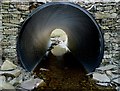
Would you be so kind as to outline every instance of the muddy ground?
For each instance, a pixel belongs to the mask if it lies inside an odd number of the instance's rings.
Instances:
[[[67,54],[62,57],[56,57],[50,53],[48,56],[48,58],[42,61],[41,62],[37,67],[35,71],[35,72],[42,80],[43,78],[46,83],[46,86],[44,87],[39,87],[35,90],[63,90],[61,91],[65,90],[70,91],[68,90],[72,91],[70,90],[74,91],[75,90],[84,91],[98,91],[96,90],[101,91],[117,91],[113,88],[115,87],[105,87],[99,86],[94,83],[96,82],[92,80],[90,76],[86,76],[87,73],[83,66],[78,62],[73,57],[70,53]]]

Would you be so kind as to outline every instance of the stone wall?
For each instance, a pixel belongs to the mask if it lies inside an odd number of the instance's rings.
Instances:
[[[27,17],[29,12],[28,10],[29,2],[27,2],[23,4],[19,2],[17,3],[13,2],[11,3],[7,2],[9,3],[4,2],[6,3],[2,3],[2,7],[1,11],[2,15],[2,28],[3,28],[2,30],[3,38],[1,42],[1,47],[2,45],[3,52],[2,57],[3,55],[3,59],[10,59],[12,61],[16,61],[17,59],[16,46],[16,42],[18,34],[19,31],[21,26],[21,22],[23,22],[23,20]]]
[[[119,64],[120,62],[120,2],[101,2],[89,3],[79,2],[78,4],[82,6],[84,8],[90,11],[90,13],[94,16],[96,20],[99,24],[101,27],[104,34],[105,42],[105,53],[104,58],[102,64],[104,65],[108,63],[113,64]],[[1,44],[0,44],[2,48],[2,59],[9,59],[12,61],[17,62],[16,45],[16,41],[20,27],[21,27],[21,23],[25,20],[28,15],[30,11],[28,9],[30,3],[28,2],[24,3],[16,2],[18,3],[13,2],[9,3],[9,2],[6,3],[2,2],[1,7],[2,7],[1,9],[0,20],[2,20],[2,28],[0,24],[0,36]],[[2,14],[2,18],[1,16]]]

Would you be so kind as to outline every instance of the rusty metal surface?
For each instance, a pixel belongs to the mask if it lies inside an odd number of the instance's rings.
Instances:
[[[48,3],[40,6],[35,10],[32,12],[28,18],[24,23],[19,34],[18,40],[17,43],[17,51],[19,59],[23,66],[26,70],[31,71],[36,67],[36,65],[40,63],[50,45],[49,41],[50,35],[53,30],[57,28],[59,28],[65,31],[68,36],[68,47],[72,53],[75,58],[85,67],[88,72],[94,71],[95,68],[98,67],[101,62],[103,55],[104,47],[104,43],[102,34],[100,29],[96,22],[93,18],[87,11],[83,9],[79,6],[75,4],[71,3],[66,3],[62,2],[56,3],[58,2],[51,2],[53,3]]]

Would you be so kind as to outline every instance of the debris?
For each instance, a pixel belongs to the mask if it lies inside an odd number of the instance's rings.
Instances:
[[[12,70],[17,68],[17,66],[11,62],[7,60],[5,61],[4,62],[1,67],[1,70]]]

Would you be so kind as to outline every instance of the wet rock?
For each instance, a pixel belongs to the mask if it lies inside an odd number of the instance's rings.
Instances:
[[[3,70],[12,70],[17,68],[17,65],[14,64],[8,60],[4,61],[4,62],[1,67],[0,69]]]
[[[14,69],[16,70],[8,71],[0,71],[0,75],[12,76],[16,77],[20,75],[21,73],[22,72],[18,69]]]
[[[110,79],[108,78],[106,74],[94,73],[93,74],[93,79],[100,82],[110,82]]]
[[[22,83],[21,83],[20,87],[21,87],[28,90],[32,90],[38,87],[39,86],[45,86],[46,85],[44,81],[41,79],[37,78],[33,79],[32,77],[32,79],[25,81]]]
[[[101,71],[103,71],[113,69],[117,68],[117,66],[115,65],[109,65],[111,64],[104,66],[97,68],[96,69],[96,70]]]

